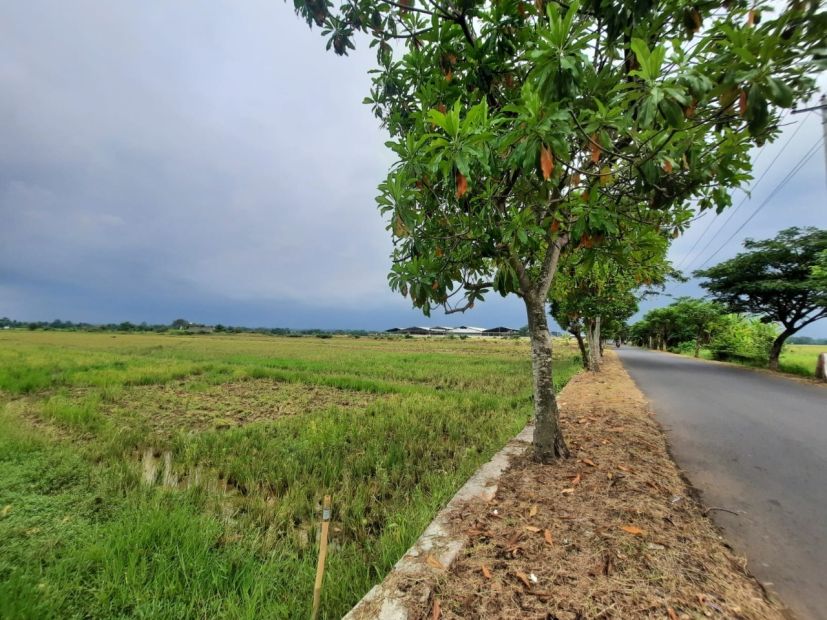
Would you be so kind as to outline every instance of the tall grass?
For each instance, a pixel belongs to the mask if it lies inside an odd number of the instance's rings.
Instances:
[[[531,415],[531,378],[526,342],[316,338],[123,336],[13,332],[0,335],[0,505],[0,618],[41,618],[291,618],[308,616],[316,557],[316,525],[321,497],[329,492],[334,498],[332,545],[323,595],[322,618],[338,618],[389,570],[466,478],[524,425]],[[331,397],[331,402],[296,415],[263,417],[251,423],[223,428],[193,426],[187,413],[209,399],[217,413],[232,420],[239,403],[265,412],[282,402],[271,392],[284,384],[285,393]],[[142,481],[142,455],[168,451],[177,485],[149,485]],[[556,380],[559,387],[579,368],[575,352],[562,346],[557,353]],[[241,388],[246,400],[230,397]]]

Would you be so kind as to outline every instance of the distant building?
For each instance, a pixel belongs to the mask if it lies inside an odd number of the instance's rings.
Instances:
[[[519,334],[518,330],[506,327],[498,327],[487,329],[481,327],[469,326],[450,327],[444,326],[435,326],[431,327],[423,326],[411,326],[413,327],[399,328],[397,327],[386,330],[387,334],[403,334],[429,336],[514,336]]]
[[[483,335],[485,329],[480,327],[466,326],[461,326],[450,330],[449,334],[460,335],[475,336],[479,335]]]
[[[487,329],[483,331],[483,335],[490,336],[500,336],[504,337],[509,336],[515,336],[519,334],[519,331],[514,329],[502,326],[493,328]]]

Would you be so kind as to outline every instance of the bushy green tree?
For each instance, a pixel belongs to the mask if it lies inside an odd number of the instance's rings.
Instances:
[[[725,314],[718,319],[717,328],[709,343],[709,347],[715,359],[723,360],[732,359],[740,359],[764,363],[768,361],[779,330],[775,325],[763,322],[759,319],[735,314]]]
[[[311,25],[320,26],[330,48],[340,55],[353,48],[358,32],[368,37],[378,56],[368,103],[391,136],[388,145],[398,157],[377,197],[395,240],[390,285],[427,313],[437,306],[450,313],[471,308],[492,291],[519,296],[525,304],[531,338],[535,413],[534,455],[543,462],[568,453],[558,423],[545,304],[562,253],[572,246],[596,246],[608,239],[623,239],[629,230],[643,226],[667,237],[683,230],[692,214],[687,201],[696,199],[701,209],[729,207],[729,191],[749,180],[749,148],[777,135],[779,110],[812,93],[814,57],[824,45],[827,19],[816,3],[795,2],[779,15],[772,15],[767,4],[668,1],[561,3],[544,1],[344,0],[337,8],[326,0],[293,0],[296,11]]]
[[[705,270],[698,271],[694,274],[707,280],[700,285],[732,312],[758,315],[767,323],[780,323],[782,327],[771,347],[768,358],[770,368],[777,369],[781,351],[787,338],[806,326],[827,316],[827,281],[819,276],[819,262],[827,248],[827,230],[794,227],[783,230],[773,239],[761,240],[747,239],[744,243],[745,252]]]

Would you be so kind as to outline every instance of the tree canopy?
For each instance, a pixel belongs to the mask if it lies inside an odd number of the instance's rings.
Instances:
[[[694,274],[707,280],[700,285],[732,312],[758,315],[766,322],[779,322],[784,328],[778,335],[770,353],[770,367],[777,368],[779,355],[786,339],[804,327],[827,316],[827,287],[819,275],[819,262],[827,247],[827,230],[794,227],[783,230],[773,239],[761,240],[747,239],[743,244],[746,251],[705,270],[699,271]]]
[[[632,327],[633,338],[640,343],[655,348],[674,348],[686,343],[691,343],[695,356],[699,355],[700,348],[709,343],[716,331],[721,317],[726,313],[726,309],[716,302],[688,297],[680,297],[668,306],[653,309],[646,313],[643,318]]]
[[[722,209],[730,205],[729,189],[750,179],[749,148],[777,136],[779,112],[812,93],[814,82],[808,73],[821,64],[827,21],[817,2],[794,2],[780,14],[773,15],[768,4],[667,1],[562,3],[557,2],[408,0],[391,1],[345,0],[337,8],[326,0],[294,0],[295,9],[311,25],[321,26],[328,48],[345,55],[363,33],[378,53],[368,102],[390,135],[388,144],[398,159],[379,188],[378,202],[395,240],[389,284],[427,314],[437,306],[448,312],[468,310],[491,292],[519,295],[525,302],[531,336],[535,389],[535,455],[544,461],[567,453],[559,431],[550,370],[551,356],[544,305],[562,253],[572,247],[596,247],[611,239],[623,240],[641,226],[667,238],[681,233],[694,214],[687,201],[694,199],[700,209]]]
[[[551,289],[552,315],[561,327],[571,332],[577,338],[586,367],[596,372],[600,366],[600,342],[605,328],[616,331],[637,311],[639,298],[645,295],[648,287],[663,285],[669,276],[676,275],[667,259],[668,241],[662,236],[646,228],[633,229],[623,240],[608,241],[597,247],[571,249],[564,255]],[[586,332],[589,345],[587,350],[580,334]]]

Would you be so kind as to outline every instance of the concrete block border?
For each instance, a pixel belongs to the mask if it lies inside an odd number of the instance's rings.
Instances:
[[[419,613],[427,601],[436,582],[454,562],[468,541],[468,536],[452,532],[450,516],[465,503],[480,498],[487,501],[494,497],[500,477],[510,465],[514,457],[523,454],[531,444],[534,426],[530,423],[489,461],[475,472],[438,514],[415,543],[394,566],[382,582],[373,587],[344,618],[344,620],[409,620]]]

